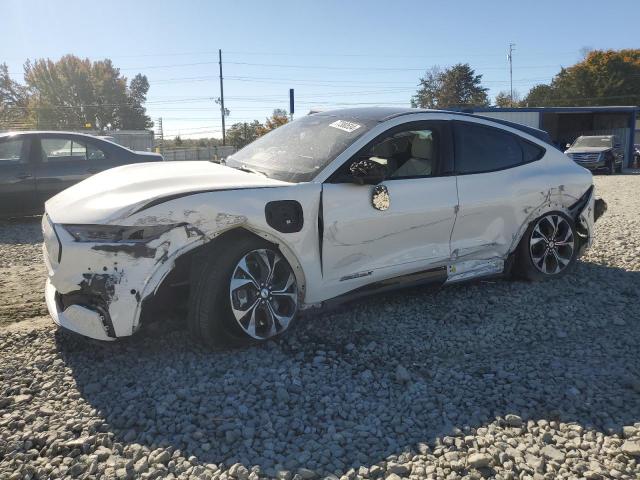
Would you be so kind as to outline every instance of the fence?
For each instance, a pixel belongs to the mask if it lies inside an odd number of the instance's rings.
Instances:
[[[217,161],[233,154],[236,150],[236,148],[232,146],[212,146],[208,147],[187,148],[177,149],[166,149],[161,152],[165,161],[185,161],[194,160]]]

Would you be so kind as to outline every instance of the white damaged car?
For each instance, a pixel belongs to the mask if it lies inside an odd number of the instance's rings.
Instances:
[[[309,115],[266,134],[228,159],[226,166],[205,162],[164,162],[123,166],[100,173],[68,189],[48,201],[42,223],[48,272],[45,301],[56,324],[94,339],[112,340],[134,334],[146,321],[153,321],[159,311],[179,301],[182,290],[188,310],[185,320],[194,336],[208,345],[220,346],[266,340],[287,330],[301,310],[400,286],[428,282],[448,283],[511,273],[536,281],[565,275],[592,240],[594,220],[607,208],[605,202],[595,199],[591,174],[551,145],[541,130],[460,113],[409,109],[368,108],[330,111]]]

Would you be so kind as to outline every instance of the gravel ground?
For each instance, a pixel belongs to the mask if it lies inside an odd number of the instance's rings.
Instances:
[[[40,223],[40,217],[19,221],[0,221],[0,326],[9,323],[23,320],[38,316],[46,315],[47,311],[43,295],[46,276],[46,269],[42,260],[42,239]]]
[[[0,329],[0,478],[280,478],[524,478],[640,478],[640,235],[640,176],[596,177],[597,190],[609,203],[609,212],[598,222],[596,244],[569,277],[548,283],[488,281],[436,290],[420,289],[370,298],[341,311],[304,318],[290,336],[264,346],[225,352],[210,352],[193,345],[183,330],[103,345],[58,332],[44,318],[18,323]],[[37,224],[27,223],[2,227],[0,252],[3,288],[1,317],[38,316],[43,269],[40,265]]]

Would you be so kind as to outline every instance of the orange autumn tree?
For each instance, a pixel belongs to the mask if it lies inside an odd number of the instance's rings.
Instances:
[[[573,106],[640,105],[640,49],[625,49],[623,50],[598,50],[590,51],[581,62],[561,70],[553,79],[550,84],[543,84],[533,87],[520,105],[527,106]]]

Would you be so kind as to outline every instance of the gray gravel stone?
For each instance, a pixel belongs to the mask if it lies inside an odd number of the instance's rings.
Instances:
[[[396,380],[400,383],[406,383],[410,381],[411,377],[407,369],[401,365],[396,366],[395,375]]]
[[[541,449],[541,453],[547,458],[554,461],[559,462],[563,462],[565,458],[565,454],[560,450],[551,445],[547,445]]]
[[[640,440],[626,440],[619,449],[626,454],[635,457],[640,456]]]
[[[473,453],[467,457],[467,464],[474,468],[482,468],[490,466],[493,462],[493,458],[489,454],[483,453]]]
[[[522,419],[518,416],[513,414],[507,414],[505,418],[506,423],[510,426],[515,427],[521,427],[523,423]]]
[[[594,246],[576,265],[575,271],[554,281],[535,283],[495,280],[381,295],[338,310],[302,317],[292,334],[262,346],[211,353],[197,346],[181,328],[103,345],[55,330],[49,318],[40,318],[45,273],[40,256],[40,235],[37,221],[0,224],[0,325],[0,350],[0,478],[201,478],[256,480],[270,478],[410,479],[490,477],[504,479],[640,478],[640,383],[637,344],[640,332],[640,200],[640,175],[595,177],[597,193],[609,202],[609,211],[597,222]]]

